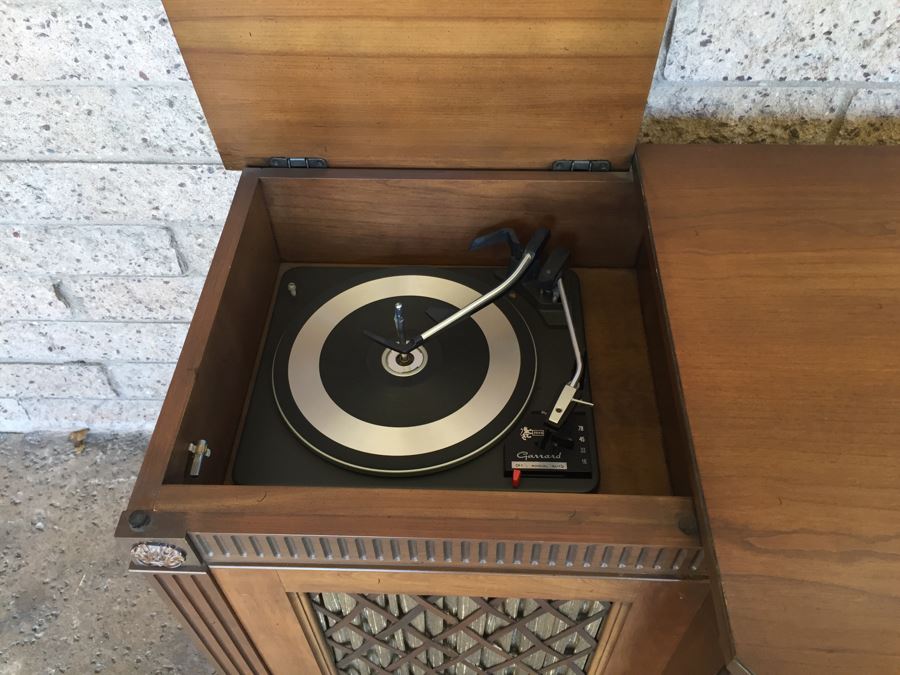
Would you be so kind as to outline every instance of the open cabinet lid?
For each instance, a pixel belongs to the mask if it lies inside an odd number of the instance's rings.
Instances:
[[[618,169],[627,168],[638,134],[670,0],[390,0],[164,0],[165,7],[224,163],[229,168],[266,165],[270,156],[324,157],[332,167],[548,169],[555,159],[609,160]]]

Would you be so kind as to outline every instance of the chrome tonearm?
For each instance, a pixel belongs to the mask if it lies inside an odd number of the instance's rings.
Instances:
[[[583,361],[581,351],[579,346],[568,300],[561,276],[556,283],[575,359],[575,372],[571,380],[565,384],[548,416],[548,423],[557,427],[563,424],[574,403],[593,407],[593,403],[575,398],[580,388],[583,371]]]
[[[521,250],[521,257],[505,280],[496,287],[455,312],[432,327],[411,338],[407,338],[399,336],[397,340],[391,340],[367,330],[363,333],[371,339],[401,354],[408,354],[431,338],[481,309],[509,291],[526,273],[531,266],[549,235],[549,230],[540,227],[535,233],[525,248]],[[474,247],[480,247],[479,243]]]

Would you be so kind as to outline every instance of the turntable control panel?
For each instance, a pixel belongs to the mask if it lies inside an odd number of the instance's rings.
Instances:
[[[591,450],[593,427],[586,413],[578,411],[571,413],[562,428],[555,429],[546,424],[547,414],[542,411],[536,411],[525,416],[504,442],[504,474],[514,480],[513,487],[525,486],[532,478],[547,476],[582,478],[591,476],[594,469]]]

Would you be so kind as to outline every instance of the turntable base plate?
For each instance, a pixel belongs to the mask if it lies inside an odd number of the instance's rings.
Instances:
[[[491,268],[328,267],[303,265],[286,268],[280,279],[232,470],[232,480],[239,484],[491,490],[511,490],[510,461],[537,442],[526,433],[542,421],[575,363],[566,329],[549,323],[523,293],[513,293],[426,342],[409,367],[393,362],[383,346],[363,335],[363,329],[392,336],[394,303],[402,301],[409,335],[433,326],[430,317],[455,308],[495,286],[506,270]],[[593,413],[586,407],[573,414],[571,435],[577,443],[565,452],[577,454],[578,471],[565,476],[556,474],[529,475],[519,489],[527,491],[586,492],[596,488],[598,477]],[[578,276],[569,271],[565,283],[572,303],[580,307]],[[590,397],[590,382],[583,380],[584,395]],[[577,330],[584,331],[579,311]]]

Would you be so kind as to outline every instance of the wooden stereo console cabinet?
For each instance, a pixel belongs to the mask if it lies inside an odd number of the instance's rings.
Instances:
[[[699,292],[718,250],[698,253],[681,233],[697,224],[696,243],[759,251],[760,270],[770,260],[751,226],[769,212],[740,176],[757,177],[770,160],[778,180],[818,170],[829,157],[722,149],[710,155],[678,147],[642,147],[634,164],[634,146],[668,8],[665,0],[584,0],[482,3],[469,0],[443,5],[428,2],[165,0],[166,9],[224,162],[242,175],[146,458],[116,533],[131,554],[131,568],[151,579],[219,669],[226,673],[584,673],[592,675],[714,675],[727,665],[740,674],[744,633],[732,632],[731,577],[745,572],[730,547],[725,552],[731,568],[720,568],[716,543],[729,504],[717,486],[713,505],[703,495],[727,470],[703,462],[715,454],[691,435],[693,378],[685,400],[678,368],[707,356],[724,373],[734,369],[715,358],[720,344],[693,342],[687,312],[729,286],[726,279],[709,277],[708,297]],[[285,269],[299,265],[503,265],[493,251],[466,252],[470,239],[497,226],[513,227],[523,237],[543,226],[570,251],[581,285],[599,452],[600,486],[590,494],[237,485],[231,469],[273,304]],[[744,195],[742,222],[726,209]],[[733,499],[765,509],[735,488]],[[671,177],[679,188],[676,198],[665,191]],[[896,172],[896,157],[876,159]],[[718,317],[690,314],[701,325]],[[699,419],[715,401],[700,401]],[[729,238],[733,222],[748,228]],[[704,238],[706,226],[722,240]]]
[[[685,466],[686,457],[668,457],[655,391],[672,391],[651,368],[650,345],[663,350],[664,335],[646,332],[659,329],[652,268],[642,241],[640,201],[630,173],[470,172],[246,169],[238,190],[159,422],[119,533],[131,542],[169,543],[190,554],[179,575],[154,571],[154,578],[192,623],[198,625],[222,667],[251,667],[240,648],[252,644],[273,672],[315,672],[297,658],[328,668],[311,613],[298,598],[309,592],[388,593],[567,600],[604,601],[604,632],[592,634],[595,672],[663,671],[710,596],[709,568],[700,542],[689,485],[667,468]],[[524,208],[551,222],[554,236],[572,242],[582,286],[600,453],[601,488],[594,494],[567,494],[229,485],[230,462],[278,275],[287,264],[409,262],[442,265],[470,263],[464,244],[491,223],[507,222]],[[196,477],[189,476],[194,457],[187,449],[203,440],[210,450]],[[235,645],[227,629],[231,611],[237,616]],[[381,222],[369,220],[371,203],[386,214]],[[284,630],[292,620],[297,630],[287,639]]]

